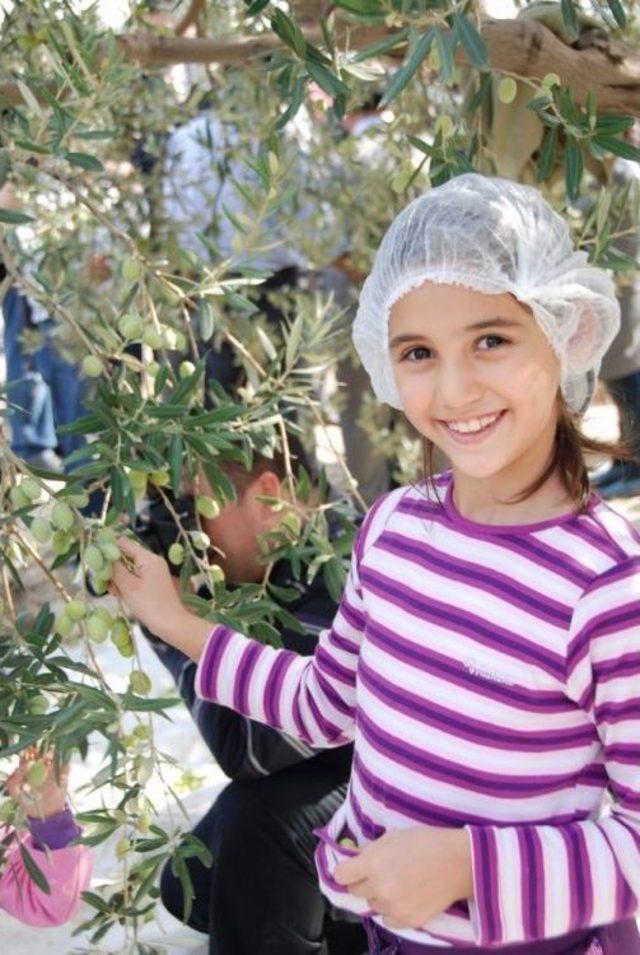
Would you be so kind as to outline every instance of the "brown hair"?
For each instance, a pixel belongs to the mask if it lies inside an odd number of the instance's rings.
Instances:
[[[580,431],[578,417],[570,412],[560,391],[557,398],[558,414],[553,455],[543,472],[507,503],[519,503],[530,497],[545,484],[548,479],[556,472],[560,475],[566,491],[581,511],[586,508],[591,492],[585,454],[592,453],[610,456],[622,461],[634,461],[636,458],[624,441],[614,442],[604,442],[589,438]],[[423,437],[423,465],[425,482],[432,484],[433,472],[433,456],[434,444],[428,439]]]

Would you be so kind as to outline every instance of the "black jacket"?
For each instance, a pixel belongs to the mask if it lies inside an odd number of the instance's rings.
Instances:
[[[349,778],[352,755],[352,745],[317,751],[279,731],[250,719],[226,707],[196,698],[195,687],[196,664],[180,651],[165,644],[143,628],[144,633],[159,658],[173,676],[180,693],[213,756],[223,770],[233,781],[245,781],[264,777],[306,759],[312,759],[316,767],[325,766],[334,773],[343,767],[345,783]],[[270,580],[280,587],[294,587],[300,591],[299,597],[283,606],[305,626],[304,635],[283,627],[281,637],[283,646],[307,656],[314,652],[320,631],[330,627],[337,609],[319,573],[310,586],[293,580],[287,562],[281,561],[274,569]]]

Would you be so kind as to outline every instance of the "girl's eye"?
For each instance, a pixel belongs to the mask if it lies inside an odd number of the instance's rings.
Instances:
[[[431,350],[425,346],[415,346],[405,353],[402,358],[402,361],[419,361],[431,357]]]
[[[505,344],[508,344],[508,340],[501,336],[496,334],[490,334],[482,337],[478,342],[478,347],[480,351],[493,350]]]

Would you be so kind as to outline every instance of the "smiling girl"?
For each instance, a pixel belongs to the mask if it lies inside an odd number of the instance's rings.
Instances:
[[[390,226],[364,287],[354,329],[355,343],[379,399],[401,409],[424,438],[428,456],[435,445],[451,460],[451,471],[393,491],[374,502],[359,532],[344,595],[332,628],[322,635],[313,659],[258,644],[224,626],[213,627],[189,613],[174,595],[165,563],[136,544],[121,542],[137,573],[119,564],[113,580],[122,598],[150,629],[198,660],[198,693],[322,748],[355,740],[353,771],[346,801],[319,836],[317,863],[322,889],[335,904],[364,916],[373,954],[502,951],[523,955],[638,955],[640,944],[634,921],[640,906],[640,538],[631,525],[590,493],[578,421],[592,394],[600,361],[618,326],[618,308],[611,280],[572,249],[567,226],[532,188],[469,174],[432,190],[409,205]]]

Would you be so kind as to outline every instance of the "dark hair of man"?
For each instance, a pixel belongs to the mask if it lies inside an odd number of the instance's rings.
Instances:
[[[251,468],[247,470],[241,463],[227,459],[220,462],[219,467],[232,482],[239,496],[243,495],[246,490],[253,481],[262,474],[269,471],[275,473],[282,483],[287,477],[287,464],[286,457],[281,448],[277,447],[274,451],[273,457],[268,457],[254,451]],[[293,476],[297,479],[301,467],[311,474],[308,456],[300,440],[294,435],[288,434],[287,440],[289,459]]]

